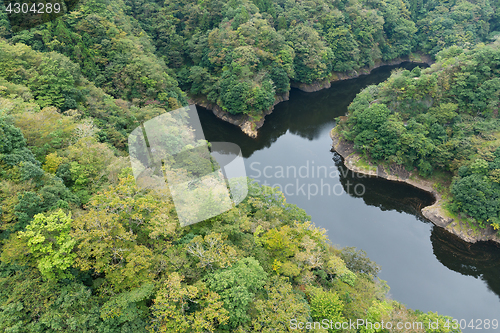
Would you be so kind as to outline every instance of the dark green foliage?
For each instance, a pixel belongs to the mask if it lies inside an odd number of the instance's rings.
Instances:
[[[320,0],[309,2],[279,2],[268,0],[242,0],[226,2],[220,0],[163,2],[151,0],[128,0],[109,3],[103,0],[82,0],[74,11],[35,29],[14,33],[10,41],[25,43],[40,51],[55,51],[63,54],[79,65],[84,76],[115,98],[138,102],[141,106],[147,103],[158,103],[167,107],[186,102],[173,76],[177,75],[184,89],[194,95],[202,95],[232,114],[259,114],[271,107],[276,94],[284,94],[290,90],[289,82],[311,83],[328,79],[332,71],[347,72],[374,65],[381,60],[389,61],[420,50],[432,55],[451,45],[466,47],[487,39],[495,24],[494,4],[487,0],[480,3],[471,2],[421,3],[417,1],[327,2]],[[65,110],[77,107],[85,94],[72,88],[72,77],[67,75],[64,65],[61,71],[56,70],[36,78],[33,82],[39,102],[43,105],[50,103]],[[50,91],[43,88],[45,83],[52,83]],[[106,137],[113,142],[112,133]],[[50,61],[47,68],[52,68]]]
[[[137,127],[139,121],[143,121],[170,110],[179,107],[185,102],[181,94],[168,94],[163,86],[156,89],[164,94],[161,101],[157,100],[150,101],[146,99],[136,106],[129,102],[113,98],[106,94],[83,77],[80,67],[61,54],[53,52],[44,54],[34,51],[30,48],[20,44],[13,46],[0,41],[0,54],[4,60],[0,63],[0,77],[7,80],[9,84],[24,86],[27,92],[19,93],[26,101],[33,97],[40,108],[47,107],[57,107],[60,113],[69,109],[70,115],[77,116],[93,117],[93,124],[100,129],[98,133],[100,139],[110,143],[119,149],[125,149],[128,134]],[[32,131],[34,136],[44,136],[45,145],[37,141],[37,146],[33,147],[37,155],[67,143],[72,121],[51,115],[53,121],[59,121],[60,125],[48,124]],[[18,125],[27,130],[31,127],[39,126],[38,122],[33,126],[29,122],[36,121],[36,115],[22,115]],[[158,78],[159,82],[168,82],[166,78]],[[151,104],[141,108],[140,104]],[[152,68],[153,73],[160,69]],[[25,108],[34,108],[31,104]],[[138,74],[135,68],[133,74]]]
[[[18,218],[20,228],[19,226],[17,229],[22,230],[29,222],[33,217],[35,215],[42,212],[41,206],[42,200],[39,195],[33,192],[26,192],[18,197],[19,203],[15,206],[16,214]]]
[[[22,194],[18,194],[18,199],[19,203],[15,206],[15,214],[18,218],[18,222],[14,229],[15,230],[22,230],[29,222],[35,214],[54,210],[60,208],[69,209],[71,205],[79,205],[80,203],[79,199],[73,194],[70,191],[60,180],[52,179],[37,192],[26,192]]]
[[[2,305],[0,312],[0,328],[7,332],[25,332],[29,333],[42,332],[114,332],[119,333],[145,332],[147,309],[144,305],[130,298],[130,309],[123,309],[115,304],[115,315],[104,317],[102,300],[92,294],[91,288],[80,283],[76,282],[57,283],[49,281],[43,281],[38,273],[28,269],[24,269],[12,275],[2,276],[0,280],[0,301]],[[5,272],[7,268],[4,264],[1,271]],[[129,297],[133,293],[127,293]]]
[[[381,162],[394,162],[427,176],[435,170],[459,171],[452,187],[457,210],[492,226],[499,221],[500,150],[478,149],[477,140],[494,141],[498,126],[500,56],[496,47],[480,47],[473,51],[462,50],[490,37],[493,29],[499,30],[495,3],[483,2],[358,1],[192,0],[81,0],[74,10],[46,24],[24,31],[12,29],[0,4],[0,39],[0,73],[0,330],[8,332],[169,332],[173,321],[179,333],[288,330],[292,317],[304,321],[328,315],[355,321],[380,308],[402,310],[398,304],[380,302],[387,290],[373,281],[380,268],[362,253],[350,248],[339,250],[330,246],[323,230],[315,227],[304,210],[287,203],[281,192],[249,182],[249,196],[236,207],[209,220],[180,228],[171,196],[137,188],[128,166],[127,137],[139,124],[188,103],[177,83],[189,94],[216,104],[233,115],[243,114],[257,119],[274,104],[276,95],[286,94],[294,83],[314,84],[335,78],[336,72],[349,73],[422,50],[438,57],[440,68],[397,72],[384,84],[368,87],[351,103],[349,122],[343,125],[345,136],[370,157]],[[22,232],[38,213],[50,215],[61,208],[68,217],[64,234],[71,254],[61,267],[66,274],[57,281],[44,279],[40,253],[35,255]],[[215,169],[207,155],[202,165],[192,154],[179,153],[175,167],[199,177]],[[44,232],[39,243],[61,252],[53,232]],[[169,140],[180,143],[184,133],[171,132]],[[472,155],[479,154],[478,162],[467,163]],[[443,49],[454,43],[460,47]]]
[[[26,146],[26,142],[20,130],[12,125],[7,123],[4,119],[0,118],[0,176],[9,175],[22,181],[32,180],[39,185],[41,177],[45,174],[40,167],[40,162],[37,161],[30,150]]]
[[[192,175],[193,177],[200,178],[204,176],[213,172],[214,168],[212,164],[211,156],[208,152],[205,145],[200,145],[202,146],[182,151],[174,156],[174,163],[172,164],[172,168],[177,169],[181,169],[186,171]]]
[[[148,38],[140,38],[136,23],[123,13],[123,4],[120,0],[110,3],[100,0],[89,0],[81,2],[75,11],[44,25],[31,30],[18,33],[12,37],[12,41],[25,43],[31,46],[36,50],[45,52],[54,51],[65,55],[80,66],[83,74],[106,92],[114,97],[131,100],[135,98],[141,99],[143,103],[148,100],[155,100],[168,105],[168,98],[174,98],[181,104],[186,102],[182,93],[177,87],[177,82],[168,74],[165,64],[152,53],[153,49]],[[52,105],[70,108],[79,100],[72,95],[79,92],[70,89],[73,84],[69,83],[69,91],[61,91],[58,96],[62,94],[66,98],[63,104],[61,97]],[[53,81],[54,77],[53,72],[47,72],[45,77],[37,78],[37,88]],[[56,72],[57,84],[68,77]],[[51,96],[57,93],[60,89],[56,87],[50,89]],[[47,69],[53,68],[49,63]]]
[[[70,61],[67,57],[54,53],[47,57],[42,57],[28,49],[29,51],[19,56],[19,51],[27,49],[21,46],[9,47],[3,41],[0,46],[3,61],[0,65],[0,75],[9,81],[13,83],[25,85],[34,92],[33,96],[41,107],[50,106],[55,106],[64,110],[76,107],[78,102],[81,102],[81,93],[77,88],[81,83],[82,77],[78,67]]]
[[[363,273],[371,276],[376,277],[380,271],[381,267],[367,257],[367,253],[362,250],[358,250],[352,247],[346,247],[342,249],[340,256],[344,261],[348,269],[356,273]]]
[[[374,65],[381,60],[387,61],[406,56],[415,51],[424,51],[432,55],[453,44],[472,45],[486,39],[493,11],[489,0],[480,4],[467,2],[459,3],[423,3],[401,1],[343,2],[280,2],[265,0],[248,1],[244,0],[226,2],[218,0],[198,1],[173,1],[166,3],[151,0],[137,1],[127,0],[131,14],[139,20],[141,27],[153,37],[158,53],[170,67],[179,69],[176,73],[184,89],[194,96],[202,95],[232,114],[257,114],[271,107],[274,94],[283,94],[289,90],[289,82],[311,83],[328,79],[332,71],[347,72]],[[446,30],[442,26],[441,17],[451,20]],[[271,78],[274,90],[265,86],[266,78]],[[261,87],[265,88],[263,92],[253,93]]]
[[[438,1],[427,1],[419,5],[415,5],[411,8],[413,16],[419,30],[418,37],[419,47],[424,51],[433,54],[447,47],[456,45],[462,47],[466,47],[486,38],[489,32],[495,30],[490,30],[490,25],[496,26],[499,23],[493,18],[495,2],[485,1],[474,2],[464,1],[452,1],[446,4],[439,3]]]
[[[6,123],[4,119],[0,119],[0,152],[2,155],[11,154],[13,151],[23,149],[26,145],[25,140],[20,130],[12,125]],[[11,163],[8,164],[12,165]]]
[[[387,82],[376,87],[370,87],[358,95],[350,107],[351,115],[348,122],[349,130],[345,132],[346,138],[355,142],[356,146],[376,160],[384,160],[404,165],[409,168],[417,167],[421,175],[428,176],[434,169],[455,170],[458,166],[452,160],[466,159],[471,152],[469,136],[490,132],[496,128],[497,121],[491,117],[498,103],[498,93],[500,85],[495,85],[497,81],[495,69],[499,50],[495,47],[484,47],[457,58],[461,65],[459,73],[456,69],[458,64],[446,67],[437,73],[433,70],[427,70],[417,76],[417,72],[403,71],[393,75]],[[447,50],[437,55],[444,62],[455,53]],[[457,108],[462,112],[461,121],[458,117]],[[485,65],[478,67],[478,62]]]
[[[234,328],[249,321],[250,317],[247,312],[249,304],[253,301],[256,292],[266,284],[267,277],[266,273],[257,260],[251,257],[248,257],[241,260],[229,269],[217,271],[207,276],[206,280],[209,288],[219,294],[224,302],[224,306],[229,312],[230,321],[230,326]]]
[[[276,94],[283,94],[287,93],[290,89],[290,80],[287,74],[283,68],[278,66],[276,66],[271,69],[270,76],[275,86],[275,90]]]
[[[479,174],[474,174],[455,181],[452,186],[452,192],[456,200],[459,204],[459,208],[471,216],[481,221],[489,221],[490,219],[495,219],[499,216],[500,210],[500,202],[499,198],[500,192],[500,187],[498,183],[493,183],[486,177]]]
[[[334,59],[334,55],[331,49],[325,46],[317,31],[310,27],[301,24],[288,31],[285,35],[286,38],[293,47],[295,53],[294,62],[294,67],[295,73],[294,80],[299,82],[310,83],[314,81],[323,79],[329,75],[333,67],[332,60]]]
[[[78,200],[64,185],[60,180],[46,173],[41,167],[41,163],[35,159],[32,153],[26,146],[26,142],[20,130],[14,126],[9,124],[4,120],[0,118],[0,132],[1,136],[0,147],[0,177],[4,179],[11,179],[21,183],[31,183],[36,187],[37,192],[30,191],[17,194],[18,202],[15,206],[15,215],[19,221],[10,231],[22,230],[29,222],[35,214],[59,208],[69,209],[69,204],[79,204]]]
[[[469,52],[454,46],[437,54],[439,62],[427,70],[397,71],[385,82],[377,86],[368,87],[358,95],[349,107],[350,115],[346,123],[341,125],[345,138],[354,142],[356,148],[375,161],[394,163],[404,166],[409,170],[416,169],[421,176],[430,176],[436,170],[458,173],[450,188],[453,197],[449,206],[456,213],[461,212],[474,219],[482,226],[492,225],[499,230],[500,196],[500,161],[497,156],[499,126],[498,107],[500,103],[500,50],[497,43],[487,46],[479,46]]]
[[[500,159],[498,156],[498,148],[495,153],[496,158],[492,161],[488,162],[482,159],[477,159],[472,163],[467,166],[461,166],[458,171],[458,177],[452,182],[451,191],[454,196],[455,202],[452,206],[455,210],[464,212],[475,219],[482,225],[498,224],[500,220],[500,185],[499,181],[500,171]]]

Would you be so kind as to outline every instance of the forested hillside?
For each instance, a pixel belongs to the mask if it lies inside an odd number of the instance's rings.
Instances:
[[[427,54],[434,54],[445,47],[453,45],[472,45],[487,38],[489,33],[495,29],[495,12],[489,2],[452,1],[447,3],[414,1],[409,3],[401,1],[274,1],[264,0],[244,1],[213,1],[203,2],[169,1],[165,2],[145,1],[128,1],[131,14],[138,19],[144,29],[152,36],[160,55],[171,68],[178,68],[178,79],[185,91],[197,95],[204,95],[230,113],[258,113],[269,108],[274,101],[273,94],[281,94],[289,90],[290,81],[309,83],[331,77],[331,72],[346,72],[373,65],[380,60],[388,61],[407,55],[413,51],[421,51]]]
[[[52,22],[31,30],[12,34],[5,19],[0,34],[9,38],[12,43],[21,42],[31,46],[37,51],[62,53],[81,66],[84,75],[107,93],[115,97],[130,100],[139,99],[138,103],[152,102],[166,104],[170,97],[184,103],[182,94],[176,88],[176,78],[184,91],[195,97],[203,97],[232,114],[248,114],[257,118],[274,104],[275,96],[289,92],[291,82],[306,83],[332,78],[332,72],[348,72],[380,62],[393,60],[417,52],[433,55],[447,46],[469,47],[481,41],[492,40],[500,31],[497,3],[489,1],[378,1],[272,1],[268,0],[194,1],[119,0],[115,1],[83,0],[74,11]]]
[[[243,203],[221,215],[188,227],[180,228],[172,200],[161,193],[138,189],[123,151],[99,140],[101,131],[94,122],[114,123],[113,112],[106,112],[106,106],[115,107],[139,122],[165,110],[156,106],[126,108],[81,77],[77,67],[66,57],[53,53],[37,53],[26,46],[3,43],[0,50],[3,60],[10,54],[17,54],[1,72],[26,73],[25,85],[11,83],[2,77],[0,103],[0,204],[0,236],[2,240],[0,262],[0,329],[7,332],[184,332],[291,331],[291,319],[303,322],[329,318],[335,323],[367,317],[374,322],[390,320],[395,323],[440,321],[442,327],[449,318],[411,310],[385,297],[389,287],[375,277],[380,268],[363,253],[352,248],[337,249],[330,245],[323,230],[314,226],[304,211],[286,202],[281,192],[250,183],[250,193]],[[61,114],[54,104],[70,98],[55,89],[48,94],[31,83],[44,80],[43,66],[51,61],[53,67],[62,69],[45,74],[55,83],[65,77],[68,83],[60,88],[87,91],[76,101],[77,107]]]
[[[370,160],[377,163],[402,165],[408,170],[416,169],[421,176],[437,180],[438,191],[445,193],[446,207],[453,216],[459,216],[473,228],[485,228],[491,225],[496,230],[500,230],[500,122],[498,118],[500,87],[500,41],[488,45],[480,45],[469,51],[456,46],[437,53],[437,63],[423,70],[418,67],[411,71],[397,71],[387,81],[375,86],[369,86],[358,95],[349,107],[349,116],[346,122],[342,122],[338,130],[346,139],[354,142],[355,148]]]
[[[496,188],[496,151],[485,149],[481,161],[461,168],[479,146],[473,141],[463,149],[456,148],[463,138],[483,132],[485,143],[496,134],[496,107],[489,98],[496,93],[496,80],[484,85],[481,80],[495,76],[496,48],[482,47],[470,53],[461,50],[493,37],[498,29],[497,4],[488,2],[322,1],[204,1],[190,2],[82,0],[71,13],[30,30],[13,32],[1,5],[0,33],[0,331],[13,332],[288,332],[291,318],[303,322],[328,318],[336,322],[363,319],[403,322],[441,320],[441,329],[446,318],[410,310],[386,297],[387,285],[376,278],[379,267],[353,248],[339,249],[330,246],[323,230],[314,226],[304,211],[286,202],[282,193],[251,183],[247,200],[222,215],[188,227],[180,228],[172,201],[159,194],[137,188],[127,159],[127,135],[144,121],[186,104],[188,95],[205,97],[230,113],[258,116],[274,103],[275,95],[289,92],[291,82],[309,83],[331,77],[332,72],[347,72],[417,52],[433,54],[451,45],[459,46],[439,53],[440,65],[425,72],[398,73],[386,84],[390,93],[384,110],[381,102],[366,107],[375,97],[370,86],[351,106],[362,105],[359,112],[377,112],[397,126],[388,130],[426,126],[417,114],[394,114],[401,103],[410,103],[415,112],[429,107],[439,120],[429,139],[443,144],[443,155],[428,152],[426,137],[406,152],[383,152],[375,159],[396,158],[396,162],[418,167],[425,175],[440,167],[461,173],[453,188],[460,194],[470,181]],[[451,79],[463,85],[464,89],[451,92]],[[403,99],[416,84],[422,89]],[[459,161],[447,162],[450,153]],[[460,74],[466,65],[471,74]]]

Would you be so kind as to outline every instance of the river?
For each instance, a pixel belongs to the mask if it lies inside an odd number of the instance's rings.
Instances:
[[[208,110],[198,107],[198,111],[207,141],[232,141],[241,147],[248,176],[256,179],[259,183],[281,187],[288,201],[306,210],[315,224],[328,230],[328,236],[332,243],[341,246],[353,246],[366,252],[368,257],[383,267],[378,277],[388,282],[391,297],[414,309],[436,312],[469,322],[473,319],[496,319],[500,321],[500,248],[490,243],[469,244],[435,226],[420,215],[420,208],[433,203],[430,195],[409,186],[375,178],[366,178],[353,174],[344,167],[338,154],[331,152],[331,140],[328,133],[335,125],[334,117],[346,115],[348,105],[359,91],[368,85],[379,83],[389,77],[391,70],[398,67],[413,68],[413,64],[406,63],[399,66],[386,66],[373,70],[371,74],[354,79],[334,83],[331,88],[309,94],[292,88],[289,101],[278,104],[272,114],[268,116],[256,139],[249,138],[237,127],[219,120]],[[471,328],[463,332],[473,332]]]

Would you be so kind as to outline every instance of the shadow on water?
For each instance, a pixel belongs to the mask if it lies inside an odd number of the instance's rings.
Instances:
[[[344,189],[350,196],[362,198],[365,204],[377,207],[383,211],[387,211],[394,210],[398,212],[403,212],[414,215],[421,221],[427,223],[431,223],[421,214],[421,209],[434,203],[434,198],[431,194],[427,192],[409,185],[387,180],[381,178],[368,176],[352,172],[346,168],[340,156],[334,152],[333,159],[339,171],[340,177],[340,181]]]
[[[339,154],[334,153],[333,159],[339,171],[341,183],[344,189],[350,196],[362,198],[365,204],[377,207],[383,211],[393,210],[411,214],[424,223],[432,223],[422,215],[421,209],[432,204],[434,200],[433,196],[429,193],[414,187],[376,177],[370,177],[352,172],[346,168]],[[479,242],[474,244],[466,242],[442,228],[433,226],[430,237],[435,257],[446,267],[461,274],[479,278],[486,282],[489,290],[500,296],[500,247],[491,242]],[[357,187],[363,189],[363,193],[356,189],[357,184],[362,185]]]
[[[500,296],[500,247],[491,243],[481,242],[473,244],[465,242],[454,235],[439,227],[433,227],[431,234],[431,240],[433,248],[433,252],[437,259],[446,267],[463,275],[473,276],[481,279],[486,282],[489,290]]]
[[[398,66],[387,66],[374,69],[370,75],[364,75],[352,80],[334,82],[331,88],[316,92],[308,93],[294,88],[290,93],[290,100],[276,105],[272,114],[266,116],[265,123],[259,131],[257,139],[253,139],[244,134],[239,127],[219,120],[210,110],[197,106],[198,112],[206,138],[210,141],[228,141],[236,143],[242,148],[243,157],[248,158],[256,151],[269,147],[280,137],[288,132],[310,140],[316,140],[325,127],[331,128],[335,125],[334,118],[345,115],[349,105],[359,91],[369,85],[381,82],[388,78],[392,69],[403,68],[411,69],[418,65],[411,63],[404,63]],[[422,68],[427,65],[421,64]]]

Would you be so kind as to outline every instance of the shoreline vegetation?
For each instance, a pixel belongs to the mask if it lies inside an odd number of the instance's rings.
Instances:
[[[492,40],[500,29],[498,3],[483,2],[343,1],[206,0],[136,1],[80,0],[75,8],[59,18],[28,30],[13,29],[5,5],[0,1],[0,224],[0,331],[33,333],[56,332],[164,332],[195,333],[208,332],[292,331],[288,324],[292,318],[302,322],[327,318],[337,323],[365,318],[373,322],[413,322],[434,323],[444,332],[460,332],[460,328],[445,328],[454,319],[431,312],[414,311],[388,298],[388,284],[376,277],[381,269],[360,250],[332,248],[324,230],[315,226],[303,209],[286,202],[283,193],[250,183],[248,199],[224,213],[194,225],[180,227],[174,201],[168,192],[139,189],[128,160],[129,134],[149,120],[187,104],[187,96],[204,96],[232,114],[253,115],[249,130],[254,132],[265,111],[277,102],[275,95],[288,93],[291,80],[310,83],[332,76],[332,72],[353,73],[329,81],[352,78],[364,73],[359,68],[377,65],[377,59],[393,60],[416,50],[432,55],[452,46],[448,61],[465,61],[455,48],[468,47]],[[480,88],[469,78],[484,78],[500,66],[495,55],[488,70],[485,58],[467,62],[471,72],[480,74],[452,79],[469,87],[461,102],[471,95],[481,111],[495,112],[487,102],[500,90],[500,82],[492,81]],[[404,90],[391,89],[389,98],[409,95],[404,110],[425,108],[429,99],[415,101],[415,96],[429,93],[433,80],[419,80],[417,72],[401,78]],[[484,160],[463,172],[459,190],[465,194],[475,181],[486,183],[477,172],[490,172]],[[170,146],[193,142],[191,131],[167,132],[161,141]],[[194,153],[175,166],[199,179],[203,175]],[[434,112],[445,125],[455,110],[450,102]],[[486,135],[497,125],[486,121],[481,127],[459,127],[464,132],[477,131]],[[491,179],[500,179],[500,153],[498,149],[498,168],[492,168]],[[374,107],[385,125],[388,113]],[[428,148],[421,161],[435,153]],[[342,332],[373,332],[372,328]],[[329,86],[320,82],[311,90]],[[438,127],[436,141],[444,135]],[[441,150],[456,156],[457,150]],[[398,118],[392,122],[403,126]],[[431,326],[425,332],[436,332]]]
[[[452,46],[436,54],[436,62],[430,68],[394,71],[388,79],[377,85],[371,85],[359,92],[350,105],[346,116],[337,118],[336,131],[342,138],[352,143],[353,147],[363,160],[357,160],[356,165],[370,167],[368,161],[384,169],[377,174],[391,174],[406,179],[424,179],[430,181],[432,188],[442,196],[436,198],[437,204],[424,210],[423,214],[437,225],[442,226],[466,241],[473,242],[491,240],[498,244],[500,232],[500,121],[498,114],[500,103],[497,92],[500,86],[499,69],[500,39],[490,44],[479,44],[470,50]]]
[[[436,190],[437,182],[422,177],[415,173],[405,170],[404,167],[394,164],[388,166],[374,165],[363,158],[361,154],[355,152],[354,143],[344,139],[335,127],[331,130],[330,135],[332,142],[332,150],[336,152],[342,157],[345,167],[353,172],[366,175],[373,177],[379,177],[390,181],[401,182],[428,192],[434,197],[435,201],[432,205],[422,208],[421,212],[424,217],[429,220],[435,225],[444,229],[469,243],[475,243],[481,241],[490,241],[500,246],[500,238],[491,225],[484,229],[473,230],[464,220],[454,216],[443,207],[444,202],[442,193]]]
[[[239,127],[247,135],[252,138],[256,138],[258,134],[258,129],[262,127],[266,116],[272,113],[276,105],[283,101],[289,100],[289,92],[282,95],[276,95],[274,104],[266,111],[262,114],[253,116],[240,114],[234,115],[223,110],[220,106],[215,103],[208,101],[206,97],[202,96],[193,96],[188,99],[189,104],[195,104],[212,111],[217,118]]]
[[[240,114],[234,115],[223,110],[220,106],[215,103],[211,102],[203,95],[191,96],[188,100],[189,104],[195,104],[212,111],[217,118],[239,127],[248,136],[255,139],[258,135],[258,130],[264,125],[265,117],[273,112],[275,106],[281,102],[289,100],[289,96],[290,90],[284,94],[280,95],[275,95],[275,102],[268,110],[259,115],[248,115]],[[420,53],[412,53],[406,56],[387,61],[379,60],[375,61],[374,66],[368,66],[347,72],[332,72],[329,77],[323,80],[313,82],[309,84],[297,82],[291,82],[291,87],[299,89],[305,92],[314,92],[330,88],[332,83],[357,78],[363,75],[369,75],[372,70],[385,66],[392,66],[401,64],[406,62],[432,64],[432,58],[428,55]]]

